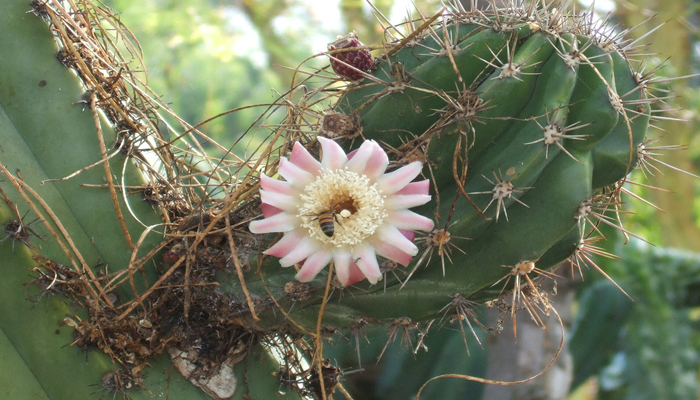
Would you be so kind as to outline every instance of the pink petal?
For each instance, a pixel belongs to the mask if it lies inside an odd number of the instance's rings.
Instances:
[[[293,230],[293,231],[285,233],[283,237],[279,241],[269,248],[262,253],[272,256],[281,258],[287,255],[295,248],[305,235],[305,231],[298,229]]]
[[[323,247],[321,242],[308,236],[304,236],[297,246],[284,257],[279,260],[282,267],[288,267],[300,262],[309,257]]]
[[[330,250],[325,249],[320,251],[316,252],[305,260],[303,265],[299,272],[296,275],[296,279],[302,282],[308,282],[314,279],[319,272],[326,266],[329,264],[333,256]]]
[[[364,274],[360,269],[355,262],[351,262],[349,269],[349,277],[347,282],[344,286],[346,287],[358,282],[359,282],[365,279],[365,275]]]
[[[363,174],[369,177],[373,181],[379,178],[383,175],[387,168],[389,163],[388,157],[386,153],[378,144],[374,143],[372,155],[367,162],[366,166],[363,172]]]
[[[348,160],[347,156],[342,148],[335,141],[320,136],[316,138],[321,144],[323,153],[321,162],[324,168],[335,170],[344,167]]]
[[[257,234],[277,232],[287,232],[292,230],[299,224],[299,220],[296,216],[285,213],[279,213],[267,218],[250,222],[249,229],[252,233]]]
[[[351,171],[359,174],[363,173],[366,167],[368,162],[374,151],[377,142],[366,140],[360,147],[360,148],[352,152],[348,155],[349,160],[345,166]]]
[[[376,182],[378,186],[385,194],[390,195],[399,191],[408,185],[422,170],[422,163],[418,161],[415,161],[396,170],[379,177]]]
[[[314,158],[300,142],[296,142],[293,147],[292,152],[290,156],[290,161],[297,166],[301,168],[315,176],[319,175],[320,171],[322,167],[321,163]]]
[[[430,180],[424,180],[422,181],[412,182],[407,185],[402,189],[395,193],[401,195],[418,194],[422,194],[426,195],[429,194],[430,184]]]
[[[265,190],[261,189],[260,194],[263,204],[268,204],[277,208],[285,211],[290,214],[296,214],[298,210],[299,206],[299,201],[298,197],[281,194],[273,192],[269,192]]]
[[[428,203],[431,199],[431,195],[415,194],[409,195],[396,195],[388,196],[385,200],[385,207],[389,210],[403,210],[421,205]]]
[[[386,223],[394,226],[399,229],[408,230],[419,230],[429,232],[434,228],[434,221],[431,219],[423,216],[411,211],[405,210],[401,211],[395,211],[389,212],[387,217],[385,220]]]
[[[379,267],[374,249],[368,245],[356,247],[353,251],[353,256],[356,260],[357,265],[370,283],[371,284],[375,284],[383,277]]]
[[[379,240],[383,241],[413,256],[415,256],[418,252],[418,248],[409,240],[394,226],[385,223],[378,228],[376,233],[377,233]]]
[[[289,161],[285,157],[281,157],[279,167],[279,174],[285,178],[290,184],[299,189],[303,189],[309,184],[314,181],[315,177],[310,173],[297,166]]]
[[[351,271],[350,269],[350,265],[355,263],[352,260],[352,256],[350,252],[346,250],[342,250],[334,252],[334,267],[337,278],[344,287],[347,286],[350,276]],[[363,275],[361,279],[365,279]]]
[[[261,209],[264,217],[267,218],[277,214],[284,211],[278,208],[265,203],[261,203]]]
[[[400,233],[406,237],[409,240],[413,242],[415,238],[415,234],[413,230],[405,230],[399,229]]]
[[[410,254],[404,252],[389,244],[382,241],[378,241],[374,243],[374,246],[376,254],[396,262],[406,267],[410,261],[412,257]]]
[[[269,177],[262,173],[260,176],[261,187],[264,189],[269,191],[287,195],[293,195],[298,192],[287,182],[275,179]]]

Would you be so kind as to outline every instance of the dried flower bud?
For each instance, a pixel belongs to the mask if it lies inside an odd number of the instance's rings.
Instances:
[[[354,31],[346,35],[338,38],[335,42],[328,44],[328,51],[347,49],[347,51],[338,51],[330,54],[330,64],[336,74],[344,78],[351,80],[357,80],[363,77],[362,72],[369,72],[375,65],[374,59],[369,49],[365,48],[357,49],[366,45],[359,41],[357,34]]]

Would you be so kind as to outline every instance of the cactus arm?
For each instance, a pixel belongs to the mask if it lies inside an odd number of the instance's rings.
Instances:
[[[131,251],[115,213],[112,198],[107,190],[81,187],[80,182],[103,184],[104,170],[101,165],[67,181],[41,183],[47,179],[63,177],[99,160],[101,156],[92,111],[82,109],[80,89],[75,76],[55,59],[56,47],[47,27],[39,18],[29,13],[29,2],[13,0],[0,3],[0,24],[5,32],[0,43],[0,53],[4,61],[0,65],[0,134],[3,138],[0,160],[10,174],[35,190],[58,218],[88,266],[101,261],[109,264],[110,272],[128,265]],[[99,385],[102,373],[116,368],[107,355],[94,351],[87,354],[69,345],[74,341],[71,327],[62,326],[65,317],[76,315],[85,319],[86,313],[73,310],[65,299],[44,297],[36,306],[27,300],[24,286],[31,277],[28,270],[39,265],[25,245],[10,238],[0,245],[3,261],[0,288],[0,329],[24,364],[13,367],[18,371],[30,371],[49,399],[97,399],[105,393]],[[169,374],[153,374],[143,383],[147,388],[177,386],[188,399],[203,399],[203,393],[177,374]],[[48,258],[71,266],[71,261],[40,221],[31,227],[48,240],[44,241],[29,237],[36,250]],[[160,224],[158,216],[150,206],[135,196],[130,196],[132,209],[144,223]],[[17,192],[6,175],[0,186],[21,215],[31,209]],[[123,215],[134,243],[143,228],[129,213],[118,194]],[[139,170],[129,162],[126,166],[126,185],[142,184]],[[0,205],[0,219],[3,223],[17,217],[12,207],[3,201]],[[124,159],[120,155],[111,162],[111,172],[116,175],[115,184],[119,184]],[[116,133],[102,120],[102,128],[106,144],[110,147]],[[141,254],[150,249],[159,238],[153,234],[143,245]],[[132,399],[152,398],[146,390],[129,393]],[[70,252],[72,259],[82,269],[76,253]],[[127,299],[131,293],[131,289],[119,291]],[[28,195],[41,212],[38,200]],[[27,218],[28,222],[36,217],[32,211]],[[155,276],[152,270],[146,270],[151,278]],[[56,224],[49,224],[57,231]]]

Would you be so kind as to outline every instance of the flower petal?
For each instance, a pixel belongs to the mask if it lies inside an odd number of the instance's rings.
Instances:
[[[316,252],[305,260],[303,265],[299,272],[296,275],[296,279],[302,282],[308,282],[314,279],[319,272],[326,266],[328,265],[333,257],[333,255],[331,251],[327,249],[323,249],[317,252]]]
[[[297,166],[283,157],[281,157],[278,172],[283,177],[292,185],[296,188],[303,190],[307,185],[314,181],[315,177],[310,173]]]
[[[385,205],[386,209],[390,211],[397,210],[403,210],[421,205],[428,203],[431,199],[431,195],[415,194],[408,195],[398,195],[388,196],[385,200]]]
[[[279,260],[282,267],[289,267],[309,257],[323,247],[321,242],[308,236],[304,236],[297,246],[284,257]]]
[[[349,250],[344,249],[339,251],[337,250],[335,251],[333,256],[334,262],[334,267],[336,275],[339,281],[344,287],[347,286],[350,276],[351,271],[350,268],[351,264],[355,264],[352,260],[352,256]],[[365,278],[363,275],[361,279]]]
[[[374,243],[375,252],[379,255],[388,259],[396,262],[404,266],[407,266],[412,258],[412,256],[385,242],[381,241],[377,241]]]
[[[296,229],[286,233],[279,241],[269,248],[262,253],[272,256],[281,258],[289,254],[299,243],[306,234],[304,230],[300,229]]]
[[[401,195],[417,194],[421,194],[425,195],[429,194],[430,184],[430,180],[421,180],[423,181],[412,182],[407,185],[402,189],[395,193]]]
[[[264,217],[267,218],[280,213],[284,211],[283,210],[265,203],[261,203],[261,209]]]
[[[249,227],[250,233],[259,234],[277,232],[287,232],[296,228],[299,224],[299,220],[296,216],[285,213],[279,213],[267,218],[250,222]]]
[[[312,156],[308,151],[300,142],[296,142],[292,150],[290,157],[290,161],[297,166],[310,173],[315,176],[319,175],[322,167],[321,163]]]
[[[373,148],[372,156],[368,160],[364,170],[362,173],[367,176],[370,180],[374,181],[383,175],[387,168],[389,163],[388,157],[385,151],[375,142]]]
[[[290,214],[296,214],[298,211],[300,201],[298,196],[291,196],[267,191],[262,189],[258,192],[260,192],[261,199],[264,204],[268,204],[284,211]]]
[[[365,279],[366,279],[365,275],[355,262],[351,262],[349,268],[349,277],[347,283],[343,286],[345,287],[349,286],[353,284],[361,281]]]
[[[407,230],[399,229],[399,230],[403,236],[404,235],[408,240],[413,242],[416,236],[413,230]]]
[[[347,156],[342,148],[335,141],[319,136],[317,138],[321,145],[323,153],[321,162],[324,168],[335,170],[336,169],[343,168],[348,161]]]
[[[399,231],[395,226],[385,223],[378,228],[376,233],[379,240],[383,241],[413,256],[415,256],[418,252],[418,248]]]
[[[384,222],[392,225],[399,229],[412,231],[415,230],[419,230],[429,232],[434,228],[434,221],[431,219],[408,210],[401,211],[397,211],[389,212],[387,217]]]
[[[353,251],[353,258],[355,258],[357,265],[370,283],[374,285],[382,278],[382,274],[379,268],[375,252],[372,246],[368,245],[362,245],[354,248]]]
[[[415,161],[396,170],[379,177],[376,182],[378,186],[385,194],[390,195],[395,193],[401,190],[409,184],[422,170],[422,163],[419,161]]]
[[[261,187],[266,190],[272,192],[288,195],[293,195],[298,192],[287,182],[271,178],[264,174],[260,174],[260,179]]]
[[[367,166],[367,164],[373,153],[377,142],[366,140],[368,141],[363,142],[359,149],[352,152],[348,155],[349,160],[345,166],[351,171],[360,174],[364,173],[364,171]]]

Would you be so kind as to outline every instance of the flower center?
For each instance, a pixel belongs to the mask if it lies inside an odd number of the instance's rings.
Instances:
[[[374,233],[383,222],[387,215],[384,204],[384,197],[375,184],[371,183],[369,177],[345,169],[333,170],[324,169],[315,181],[306,186],[301,197],[302,203],[298,210],[298,216],[302,221],[301,226],[307,229],[310,235],[324,243],[340,247],[353,246],[363,241]]]

